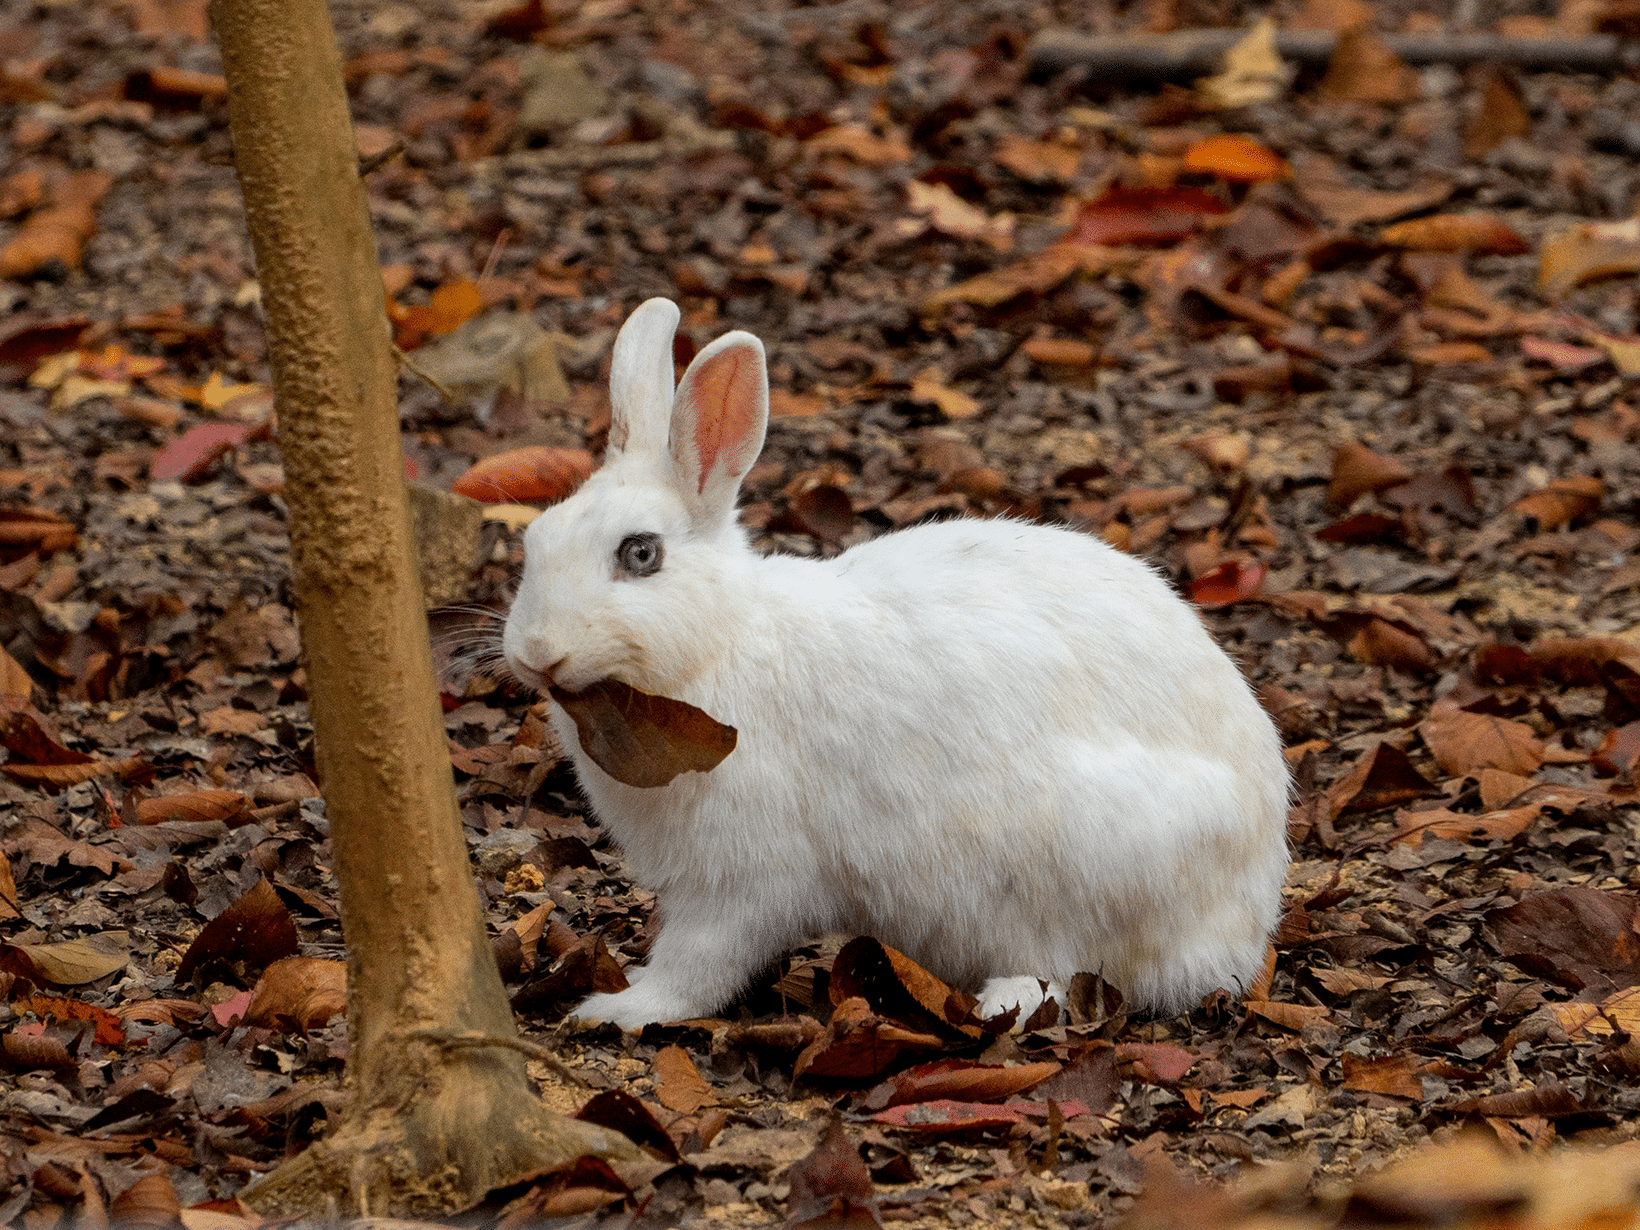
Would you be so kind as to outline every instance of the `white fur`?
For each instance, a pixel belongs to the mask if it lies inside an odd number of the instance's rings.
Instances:
[[[658,420],[672,405],[670,344],[677,308],[653,299],[632,314],[616,346],[612,439],[625,443],[575,495],[548,510],[527,530],[524,580],[505,629],[504,652],[521,679],[579,689],[605,676],[695,705],[739,730],[739,746],[719,767],[646,790],[615,782],[584,756],[568,716],[555,706],[552,720],[597,816],[623,849],[636,881],[657,893],[661,925],[644,977],[627,991],[588,998],[578,1015],[631,1027],[720,1011],[768,961],[825,931],[875,935],[997,1010],[1019,1003],[1025,1016],[1042,1000],[1037,977],[1063,985],[1078,971],[1102,972],[1136,1007],[1182,1011],[1216,988],[1243,989],[1259,973],[1286,866],[1287,772],[1274,726],[1194,612],[1150,568],[1086,534],[1004,520],[957,520],[889,534],[825,562],[754,554],[732,512],[739,481],[760,447],[768,405],[761,343],[746,333],[727,334],[701,352],[680,385],[668,432]],[[725,445],[703,491],[692,442],[699,395],[728,364],[755,360],[755,427]],[[662,536],[665,564],[650,577],[617,576],[614,555],[624,537],[641,531]]]

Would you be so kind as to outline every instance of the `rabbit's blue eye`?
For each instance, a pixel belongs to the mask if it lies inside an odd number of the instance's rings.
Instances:
[[[617,574],[632,577],[644,577],[652,575],[660,570],[665,555],[659,534],[641,533],[628,536],[622,540],[616,552]]]

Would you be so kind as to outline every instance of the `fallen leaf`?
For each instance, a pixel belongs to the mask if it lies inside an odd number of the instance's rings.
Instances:
[[[1191,580],[1190,594],[1192,602],[1205,609],[1217,609],[1256,597],[1261,592],[1268,570],[1262,563],[1231,559],[1220,564],[1211,571]]]
[[[1081,243],[1108,247],[1129,245],[1154,247],[1171,245],[1200,229],[1206,218],[1223,215],[1227,208],[1219,198],[1201,188],[1183,187],[1153,188],[1126,188],[1116,187],[1083,204],[1077,214],[1073,235]]]
[[[897,132],[879,137],[863,125],[848,123],[831,127],[807,140],[804,145],[810,152],[840,154],[868,166],[887,166],[909,161],[911,156],[911,148]]]
[[[55,1037],[27,1033],[29,1026],[20,1026],[0,1036],[0,1059],[8,1068],[18,1071],[46,1070],[65,1071],[78,1067],[78,1060],[70,1053],[62,1040]]]
[[[262,970],[279,959],[296,954],[299,943],[296,927],[289,912],[270,883],[263,879],[205,925],[186,950],[177,969],[176,979],[179,984],[188,982],[200,967],[216,961],[240,964],[251,970]]]
[[[1245,1004],[1249,1011],[1282,1027],[1296,1032],[1311,1024],[1329,1020],[1332,1012],[1324,1006],[1306,1005],[1268,1001],[1249,1001]]]
[[[1325,505],[1331,511],[1341,511],[1351,506],[1361,495],[1379,492],[1404,483],[1410,476],[1410,471],[1398,459],[1382,456],[1359,442],[1348,442],[1335,451]]]
[[[196,425],[166,444],[155,453],[150,464],[150,477],[157,482],[179,481],[189,482],[199,478],[216,462],[247,440],[253,430],[253,425],[241,422],[210,422]]]
[[[1579,993],[1587,989],[1602,995],[1640,983],[1640,936],[1635,935],[1636,899],[1632,894],[1569,885],[1531,894],[1515,905],[1487,912],[1486,921],[1496,936],[1502,955],[1525,971]]]
[[[686,1052],[674,1045],[661,1048],[656,1054],[653,1062],[655,1077],[655,1097],[664,1107],[684,1114],[694,1114],[702,1108],[717,1104],[717,1097]]]
[[[1290,74],[1277,49],[1276,41],[1277,27],[1273,19],[1266,14],[1257,20],[1250,31],[1225,51],[1222,70],[1217,74],[1197,81],[1194,85],[1199,96],[1210,105],[1227,109],[1252,106],[1276,100],[1285,88]]]
[[[1603,482],[1596,476],[1572,476],[1552,481],[1544,487],[1523,497],[1512,506],[1512,510],[1534,519],[1542,531],[1555,530],[1598,512],[1605,488]]]
[[[1599,746],[1590,758],[1590,763],[1599,776],[1621,776],[1633,779],[1635,767],[1640,761],[1640,720],[1607,731]]]
[[[1598,1004],[1581,1002],[1548,1004],[1546,1008],[1569,1037],[1579,1034],[1594,1036],[1611,1036],[1614,1027],[1633,1034],[1640,1034],[1640,988],[1631,987],[1614,993],[1601,1000]]]
[[[1206,138],[1191,145],[1184,154],[1184,168],[1187,172],[1212,175],[1227,182],[1250,183],[1289,179],[1293,173],[1287,162],[1265,146],[1245,135],[1232,133]]]
[[[1324,218],[1335,226],[1346,230],[1363,223],[1391,221],[1441,204],[1452,195],[1453,185],[1445,179],[1427,179],[1412,188],[1399,191],[1386,191],[1357,187],[1348,182],[1335,162],[1312,153],[1298,161],[1295,184],[1300,195],[1318,210]]]
[[[1193,1052],[1173,1044],[1124,1042],[1117,1045],[1115,1055],[1118,1062],[1132,1064],[1135,1077],[1148,1082],[1175,1086],[1202,1057]]]
[[[0,250],[0,279],[21,279],[40,272],[54,264],[66,270],[79,267],[83,246],[96,231],[95,205],[115,180],[113,175],[100,171],[83,171],[66,174],[50,190],[50,203],[30,214]]]
[[[1527,724],[1495,716],[1451,708],[1437,711],[1418,725],[1419,734],[1443,770],[1450,775],[1472,774],[1483,768],[1494,768],[1523,776],[1534,774],[1543,762],[1544,745]]]
[[[1413,1055],[1392,1056],[1373,1060],[1365,1059],[1346,1052],[1341,1057],[1344,1087],[1348,1089],[1422,1101],[1424,1094],[1422,1082],[1417,1073],[1420,1059]]]
[[[908,206],[912,212],[923,216],[936,231],[953,237],[978,239],[1003,252],[1012,249],[1015,219],[1012,214],[987,215],[982,210],[959,197],[948,185],[941,183],[929,184],[919,180],[911,180],[906,183]]]
[[[995,154],[998,163],[1022,178],[1034,182],[1066,182],[1074,177],[1080,161],[1080,152],[1077,148],[1049,140],[1033,140],[1017,133],[1002,136]]]
[[[1378,237],[1387,245],[1417,252],[1464,252],[1477,255],[1520,255],[1529,251],[1529,245],[1514,229],[1492,214],[1442,214],[1397,223],[1384,228]]]
[[[1405,753],[1388,743],[1379,743],[1372,751],[1361,756],[1348,774],[1336,781],[1327,791],[1328,807],[1334,817],[1373,812],[1421,798],[1440,797],[1441,791],[1419,773]]]
[[[244,1013],[243,1023],[279,1030],[292,1030],[303,1034],[323,1026],[346,1011],[346,964],[341,961],[289,955],[268,965],[255,987]]]
[[[33,996],[13,1001],[12,1006],[14,1013],[31,1012],[40,1017],[62,1020],[88,1020],[96,1023],[95,1041],[102,1045],[117,1046],[125,1044],[125,1033],[120,1018],[103,1008],[76,1000],[43,996]]]
[[[1530,138],[1532,134],[1532,119],[1526,100],[1517,81],[1503,65],[1485,65],[1481,70],[1480,104],[1464,126],[1463,141],[1465,157],[1472,161],[1479,161],[1510,137]]]
[[[43,980],[56,984],[72,986],[94,982],[125,967],[129,961],[129,936],[121,930],[59,943],[37,945],[21,944],[14,947],[25,955]]]
[[[1092,242],[1061,242],[1014,264],[982,274],[934,293],[924,301],[921,310],[924,314],[936,314],[952,303],[966,303],[988,308],[1000,306],[1017,297],[1028,294],[1045,294],[1078,273],[1103,273],[1119,267],[1130,258],[1118,251]]]
[[[931,1027],[964,1030],[971,1036],[978,1036],[978,1027],[964,1024],[975,1004],[973,998],[960,993],[902,953],[868,936],[857,937],[844,946],[833,961],[828,993],[836,1006],[849,999],[862,999],[880,1015],[919,1030]]]
[[[592,473],[594,465],[591,455],[583,449],[542,446],[529,446],[496,454],[481,460],[464,472],[450,487],[453,492],[489,504],[512,503],[553,503],[573,493]]]
[[[790,1184],[785,1230],[861,1230],[882,1225],[870,1172],[839,1118],[831,1118],[815,1150],[786,1169],[786,1181]]]
[[[613,679],[606,678],[575,694],[555,687],[550,692],[576,724],[580,746],[600,769],[627,785],[648,788],[664,787],[683,771],[711,771],[736,748],[737,731],[684,702],[645,693]]]
[[[948,1099],[964,1102],[1000,1101],[1028,1090],[1062,1070],[1057,1062],[1028,1063],[1011,1066],[988,1065],[957,1059],[945,1059],[918,1066],[896,1074],[870,1091],[861,1102],[863,1109],[878,1110],[913,1102]]]
[[[221,790],[204,790],[140,800],[135,807],[140,824],[157,824],[169,821],[194,822],[222,821],[230,827],[236,827],[249,822],[253,804],[251,799],[235,791]]]
[[[1085,366],[1091,364],[1095,356],[1095,348],[1089,343],[1073,339],[1053,338],[1030,338],[1023,344],[1022,349],[1035,362],[1046,365]]]
[[[950,418],[957,419],[970,418],[979,413],[981,404],[970,396],[943,383],[943,376],[937,367],[928,367],[917,373],[912,382],[910,397],[913,402],[935,405]]]
[[[1442,808],[1416,812],[1404,811],[1397,815],[1397,830],[1391,844],[1405,844],[1419,848],[1426,836],[1461,842],[1480,841],[1508,841],[1524,832],[1542,812],[1542,805],[1529,805],[1516,808],[1491,811],[1478,815],[1465,815]]]
[[[111,1200],[108,1207],[109,1220],[113,1225],[135,1227],[173,1227],[183,1225],[180,1201],[167,1171],[163,1168],[143,1175]]]
[[[1607,360],[1607,353],[1603,348],[1582,346],[1528,335],[1520,338],[1520,349],[1530,358],[1550,364],[1560,373],[1573,374]]]
[[[1341,31],[1318,90],[1324,96],[1342,101],[1395,104],[1413,101],[1420,95],[1419,74],[1394,54],[1364,23]]]
[[[1547,237],[1541,245],[1537,283],[1538,289],[1547,299],[1559,299],[1577,286],[1603,279],[1640,273],[1640,216],[1621,221],[1581,223]]]
[[[840,488],[830,484],[820,484],[805,490],[792,501],[790,509],[798,528],[819,541],[836,545],[854,529],[855,514],[847,493]]]

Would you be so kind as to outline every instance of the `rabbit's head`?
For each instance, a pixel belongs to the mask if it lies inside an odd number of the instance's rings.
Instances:
[[[615,342],[611,380],[612,419],[605,465],[572,496],[542,513],[525,534],[526,562],[521,586],[505,626],[503,646],[508,663],[522,680],[537,687],[558,686],[574,691],[610,677],[647,691],[674,695],[727,648],[736,613],[732,582],[753,557],[734,513],[738,488],[762,447],[769,409],[764,349],[756,337],[737,330],[701,350],[674,391],[672,345],[680,310],[659,297],[643,303],[628,319]]]

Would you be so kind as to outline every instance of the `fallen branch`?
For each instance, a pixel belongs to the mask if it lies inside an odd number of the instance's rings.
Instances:
[[[1099,81],[1136,80],[1188,80],[1221,71],[1224,53],[1248,33],[1242,29],[1200,29],[1161,34],[1134,33],[1105,36],[1088,35],[1073,30],[1049,28],[1031,42],[1027,57],[1032,75],[1045,76],[1080,68]],[[1640,43],[1606,34],[1577,38],[1512,38],[1494,34],[1378,35],[1399,58],[1411,65],[1446,64],[1460,67],[1485,62],[1505,64],[1526,70],[1610,73],[1640,67]],[[1276,45],[1282,59],[1309,67],[1324,68],[1339,41],[1336,31],[1278,31]]]

